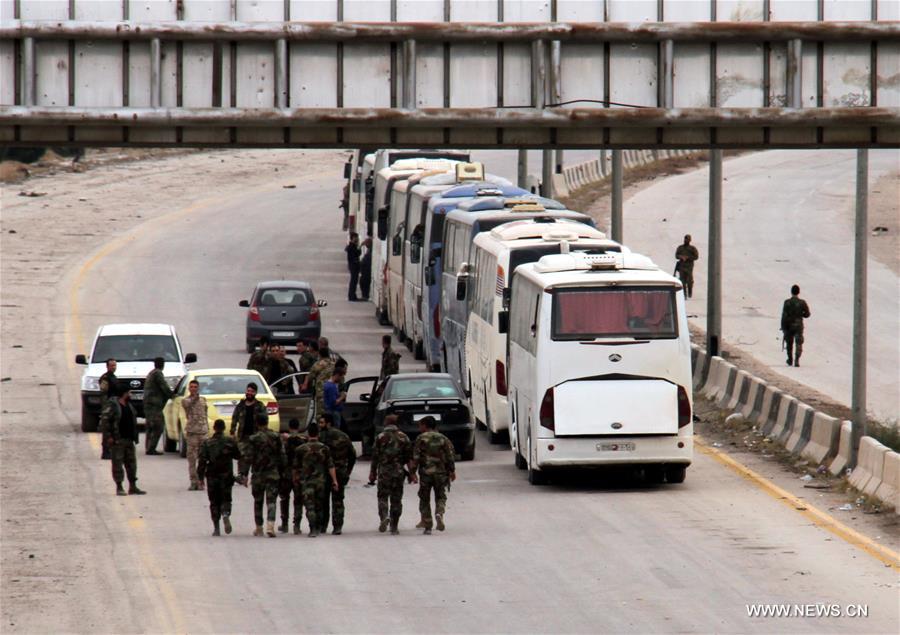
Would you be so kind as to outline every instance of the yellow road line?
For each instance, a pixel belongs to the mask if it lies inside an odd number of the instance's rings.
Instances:
[[[887,547],[874,541],[813,506],[807,501],[799,498],[779,487],[764,477],[740,463],[727,454],[709,446],[698,437],[695,437],[695,444],[701,452],[711,457],[758,487],[771,496],[797,511],[808,519],[816,526],[826,530],[865,552],[895,570],[900,570],[900,554]]]

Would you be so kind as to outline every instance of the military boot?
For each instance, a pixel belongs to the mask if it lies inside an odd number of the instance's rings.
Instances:
[[[341,535],[342,533],[342,526],[334,526],[332,532],[333,535]]]
[[[445,530],[445,526],[443,520],[443,514],[436,514],[436,527],[438,531],[443,531]]]
[[[253,535],[256,536],[263,536],[263,529],[262,525],[257,525],[254,531]]]
[[[388,527],[389,521],[387,518],[383,518],[380,522],[379,528],[379,532],[383,533],[387,531]]]
[[[214,529],[212,533],[212,536],[220,536],[220,528],[219,519],[215,519],[213,522],[214,526]]]
[[[416,525],[417,530],[418,529],[424,529],[427,525],[428,524],[424,516],[420,518],[420,520]]]
[[[313,538],[318,537],[319,533],[316,527],[311,527],[308,534],[308,537]]]
[[[395,535],[399,534],[399,527],[398,529],[399,520],[392,520],[390,523],[390,534]]]
[[[282,522],[278,529],[279,533],[287,533],[288,529],[288,524],[287,519],[282,519]]]
[[[274,521],[268,521],[266,525],[266,533],[268,537],[272,538],[276,537]]]
[[[131,482],[129,487],[128,494],[131,495],[143,495],[147,493],[137,487],[136,482]]]
[[[432,533],[432,531],[430,527],[426,527],[425,529],[424,527],[423,535],[431,535]]]
[[[127,494],[121,482],[117,482],[116,485],[116,494],[119,496],[126,496]]]
[[[301,527],[299,523],[295,523],[293,526],[293,534],[296,535],[301,535],[302,533]]]
[[[232,527],[229,514],[223,514],[223,520],[224,530],[226,534],[230,534],[232,531]]]

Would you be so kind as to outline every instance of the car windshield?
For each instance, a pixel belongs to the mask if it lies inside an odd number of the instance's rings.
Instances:
[[[112,358],[119,362],[152,361],[157,357],[161,357],[168,362],[176,362],[180,361],[174,337],[170,335],[118,335],[114,336],[102,336],[97,340],[92,357],[92,363],[101,363]]]
[[[397,379],[390,382],[385,398],[390,400],[401,399],[430,398],[458,398],[459,394],[452,380],[448,378],[411,378],[409,379]]]
[[[248,383],[255,382],[259,388],[258,395],[260,395],[268,392],[268,388],[257,375],[236,374],[234,375],[199,375],[195,377],[200,386],[200,395],[244,394]]]
[[[270,288],[261,290],[260,289],[258,305],[262,306],[308,306],[310,303],[308,290],[295,288]]]
[[[673,288],[598,288],[561,289],[554,292],[553,315],[553,340],[579,340],[606,337],[634,337],[642,339],[660,339],[677,337],[675,314],[675,297]]]

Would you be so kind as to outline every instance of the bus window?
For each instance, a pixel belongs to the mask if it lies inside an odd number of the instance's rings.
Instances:
[[[675,318],[675,291],[670,288],[596,288],[559,289],[554,293],[553,312],[553,340],[581,340],[608,337],[635,337],[643,339],[659,339],[676,338],[678,334]]]

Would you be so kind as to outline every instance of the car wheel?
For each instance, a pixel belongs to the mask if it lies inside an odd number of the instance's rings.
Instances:
[[[515,466],[519,469],[522,470],[526,469],[527,463],[520,453],[516,450],[514,453]]]
[[[90,411],[85,404],[82,404],[81,426],[82,432],[96,432],[98,429],[99,418],[97,414]]]
[[[663,465],[648,465],[644,467],[644,475],[646,482],[654,484],[660,484],[664,482],[666,473]]]
[[[531,450],[531,440],[529,436],[528,447],[528,457],[526,461],[529,483],[535,486],[544,485],[547,481],[546,474],[542,471],[534,469],[531,462],[532,453]]]
[[[666,481],[671,484],[683,483],[686,477],[686,473],[687,465],[672,465],[665,468]]]
[[[461,460],[466,461],[470,461],[474,460],[475,456],[475,443],[472,443],[472,445],[466,448],[461,454]]]
[[[187,457],[187,451],[186,440],[182,429],[179,429],[179,438],[178,442],[179,446],[179,453],[182,459]]]
[[[177,441],[169,438],[166,432],[164,439],[164,451],[166,452],[173,453],[177,451]]]

